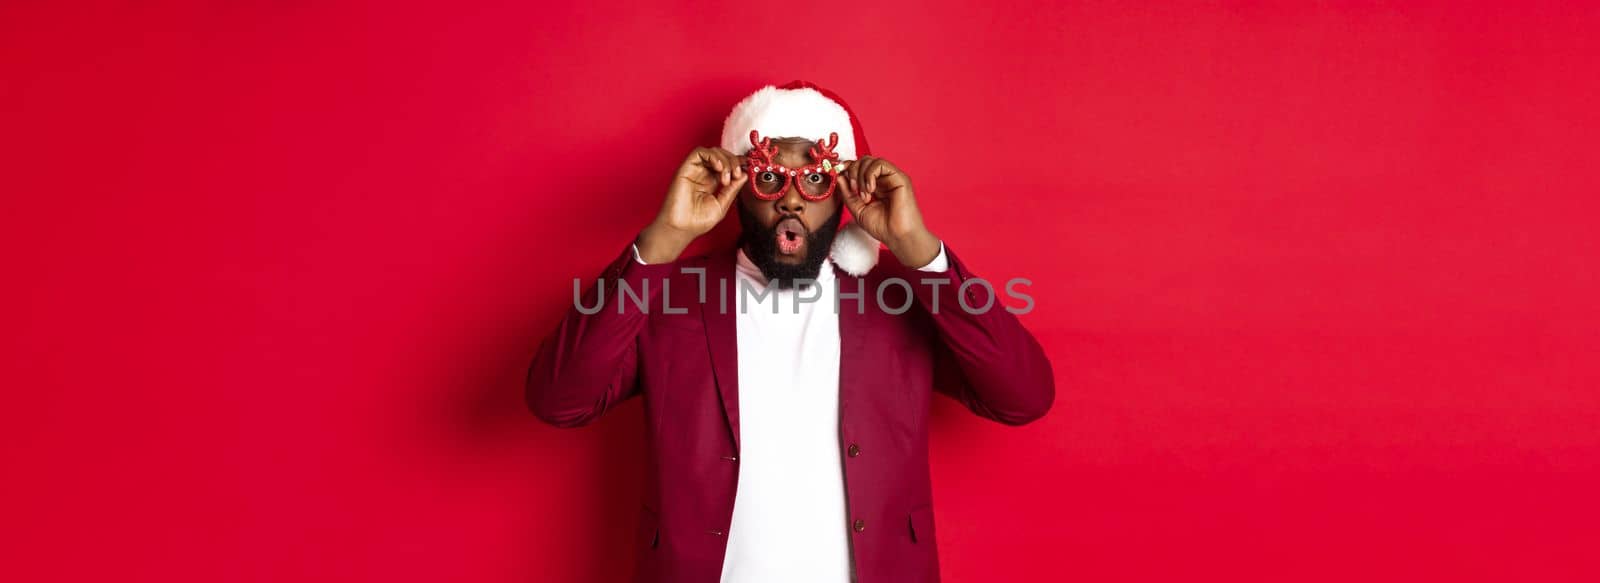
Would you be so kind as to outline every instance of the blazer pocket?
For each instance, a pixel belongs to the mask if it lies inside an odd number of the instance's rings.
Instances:
[[[912,541],[919,544],[933,545],[936,540],[934,525],[933,510],[931,505],[921,505],[911,510],[909,514],[909,521]]]
[[[636,536],[636,547],[642,550],[650,550],[659,547],[659,520],[657,514],[648,507],[641,507]]]

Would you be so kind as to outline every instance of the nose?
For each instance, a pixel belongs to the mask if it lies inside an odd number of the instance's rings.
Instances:
[[[776,201],[778,210],[783,213],[798,214],[804,210],[807,201],[801,196],[799,188],[798,180],[791,180],[783,196]]]

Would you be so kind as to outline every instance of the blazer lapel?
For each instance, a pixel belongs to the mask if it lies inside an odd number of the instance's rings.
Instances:
[[[737,247],[728,252],[711,255],[706,265],[706,291],[705,302],[700,305],[706,335],[708,351],[711,357],[713,371],[727,422],[735,444],[735,452],[740,450],[738,369],[736,312],[737,284],[734,275]]]

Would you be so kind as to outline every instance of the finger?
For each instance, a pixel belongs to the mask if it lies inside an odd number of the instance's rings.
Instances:
[[[876,195],[876,186],[875,182],[876,176],[876,170],[879,165],[879,159],[873,158],[863,165],[859,178],[861,190],[869,195]]]
[[[731,185],[732,179],[736,179],[745,174],[741,157],[736,155],[729,151],[718,147],[717,151],[724,161],[725,165],[729,172]]]
[[[850,167],[850,180],[852,188],[855,192],[859,204],[864,205],[871,202],[872,199],[863,180],[863,171],[873,160],[872,156],[867,156],[855,161]]]
[[[873,168],[869,169],[871,176],[868,180],[872,185],[872,191],[875,196],[881,190],[888,191],[889,181],[885,179],[895,176],[898,172],[892,164],[879,158]],[[880,181],[886,188],[879,189]]]
[[[719,148],[715,151],[722,161],[731,181],[743,173],[742,165],[740,164],[739,157],[724,149]]]
[[[859,194],[859,170],[866,158],[862,158],[851,162],[846,168],[844,173],[847,181],[853,190]]]
[[[701,165],[707,168],[715,169],[715,162],[717,157],[715,151],[709,148],[695,148],[691,154],[688,162]]]
[[[715,150],[707,148],[698,148],[695,152],[701,165],[713,172],[710,172],[717,176],[717,181],[723,185],[727,185],[731,178],[728,174],[728,169],[723,157]]]
[[[724,215],[737,198],[739,193],[748,180],[748,176],[742,173],[720,190],[715,197]]]
[[[743,169],[738,156],[723,148],[715,148],[714,153],[721,160],[726,171],[724,175],[727,179],[723,184],[723,188],[717,193],[716,197],[724,213],[729,208],[746,182],[746,174]]]
[[[845,205],[850,211],[853,216],[858,216],[863,205],[858,191],[848,183],[847,176],[841,175],[836,187],[840,190]]]
[[[874,157],[870,164],[862,169],[862,178],[863,188],[871,195],[876,198],[880,191],[877,177],[881,176],[881,168],[887,163],[884,159]]]
[[[874,159],[869,156],[861,160],[857,160],[855,163],[854,173],[851,180],[851,187],[854,192],[856,202],[863,210],[875,201],[875,197],[867,190],[867,183],[865,179],[864,172]]]
[[[698,182],[702,178],[709,175],[708,170],[709,165],[708,158],[709,154],[707,150],[703,148],[696,148],[689,154],[681,165],[678,171],[678,176],[684,177]]]

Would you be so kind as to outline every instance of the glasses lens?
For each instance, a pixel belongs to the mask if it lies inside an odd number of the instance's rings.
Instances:
[[[833,175],[824,172],[814,171],[808,174],[802,174],[796,177],[803,192],[812,196],[820,196],[829,192],[833,185],[835,178]]]
[[[751,172],[751,186],[757,193],[765,195],[775,195],[781,193],[786,185],[787,171],[780,169],[768,170],[762,168]]]

